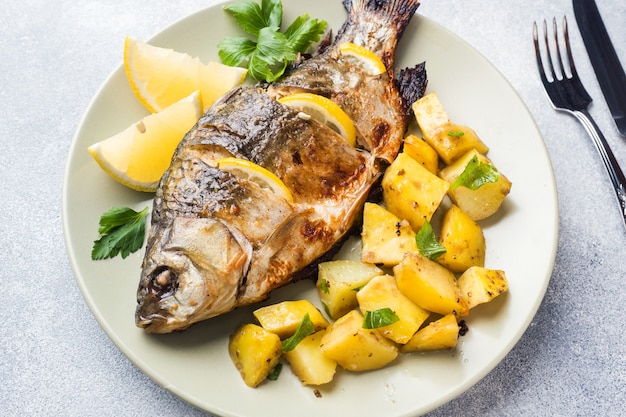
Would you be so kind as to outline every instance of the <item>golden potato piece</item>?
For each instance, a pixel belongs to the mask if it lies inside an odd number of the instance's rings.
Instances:
[[[495,182],[486,183],[475,190],[463,186],[459,186],[454,189],[451,188],[448,192],[453,202],[457,205],[471,218],[477,221],[488,217],[497,212],[505,198],[510,192],[512,184],[500,171],[498,180]],[[495,168],[495,165],[486,157],[474,149],[470,151],[453,163],[440,171],[439,176],[451,184],[461,175],[474,156],[481,162],[490,165]]]
[[[396,358],[398,354],[397,346],[392,342],[383,336],[375,329],[366,329],[362,328],[364,317],[356,310],[352,310],[332,324],[327,328],[320,345],[320,349],[324,355],[334,360],[343,368],[350,371],[364,371],[382,368]]]
[[[468,314],[467,302],[457,284],[454,274],[443,266],[419,254],[408,254],[400,264],[393,268],[399,290],[412,301],[423,309],[444,315],[453,314],[460,316],[464,316]]]
[[[336,371],[337,362],[322,354],[320,347],[320,343],[326,331],[321,330],[303,339],[293,350],[284,353],[284,358],[286,359],[295,375],[299,378],[303,385],[321,385],[331,382]]]
[[[489,149],[477,135],[475,131],[468,127],[451,123],[445,110],[436,93],[433,92],[426,95],[412,105],[416,120],[422,132],[424,139],[436,152],[446,164],[450,164],[467,152],[472,149],[476,149],[482,153],[487,153]]]
[[[387,275],[382,275],[373,278],[370,282],[357,293],[360,310],[364,315],[368,311],[374,311],[385,308],[391,309],[398,317],[399,321],[387,326],[377,328],[382,334],[397,343],[402,344],[407,342],[425,321],[431,313],[419,307],[406,297],[398,288],[394,277]]]
[[[387,266],[393,266],[399,263],[407,252],[417,252],[418,250],[415,239],[415,233],[409,224],[406,220],[402,220],[384,208],[376,204],[370,203],[366,203],[364,207],[363,217],[362,238],[362,261],[375,264],[381,264]]]
[[[375,276],[384,274],[381,269],[373,265],[354,260],[336,260],[318,264],[318,274],[317,287],[320,300],[331,319],[335,320],[344,315],[351,310],[358,307],[356,296],[358,290],[364,286]]]
[[[282,345],[280,339],[277,335],[254,324],[244,324],[238,328],[234,334],[230,337],[228,348],[229,354],[234,364],[239,371],[246,385],[254,388],[258,386],[269,374],[277,364],[282,353]]]
[[[401,219],[406,219],[410,224],[413,230],[418,231],[426,220],[430,221],[449,188],[449,183],[433,174],[405,153],[401,153],[387,169],[382,180],[383,196],[386,209]]]
[[[439,242],[446,248],[446,252],[438,257],[436,261],[445,266],[454,272],[461,273],[472,266],[484,266],[486,247],[485,239],[481,227],[457,206],[453,204],[444,215],[440,231]]]
[[[508,283],[505,272],[501,270],[494,270],[476,266],[468,269],[459,277],[458,282],[459,287],[467,300],[469,309],[483,303],[487,303],[508,290]]]
[[[402,353],[417,351],[428,351],[449,349],[453,349],[457,344],[459,333],[459,326],[456,317],[452,314],[448,314],[437,320],[430,323],[419,331],[404,345],[400,349]]]
[[[403,152],[407,153],[412,158],[423,165],[427,169],[434,174],[437,174],[439,163],[439,158],[437,152],[425,141],[414,135],[409,135],[404,139]]]
[[[316,330],[322,329],[328,327],[328,322],[317,308],[309,300],[298,300],[296,301],[287,301],[262,307],[254,311],[253,314],[263,328],[278,335],[281,340],[291,336],[297,329],[307,312]]]

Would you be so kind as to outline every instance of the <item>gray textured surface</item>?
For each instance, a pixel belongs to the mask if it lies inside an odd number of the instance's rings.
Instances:
[[[163,0],[58,1],[26,0],[0,2],[0,72],[2,79],[0,86],[0,135],[2,142],[0,172],[0,273],[2,292],[0,303],[0,415],[99,416],[201,416],[206,415],[153,383],[115,347],[98,325],[79,293],[65,252],[61,220],[61,189],[66,157],[75,130],[92,96],[111,71],[121,62],[121,44],[127,33],[144,40],[179,18],[215,2],[208,0],[167,1]],[[544,301],[528,330],[510,353],[490,374],[460,397],[432,412],[429,416],[559,416],[620,416],[626,402],[626,337],[624,333],[626,293],[623,282],[626,277],[626,231],[618,215],[613,194],[599,157],[575,119],[552,111],[537,79],[531,44],[531,25],[534,20],[566,14],[569,18],[578,67],[595,102],[591,110],[614,148],[617,158],[626,169],[626,139],[618,137],[584,52],[568,0],[495,2],[488,0],[424,0],[419,12],[446,26],[480,51],[504,74],[526,103],[542,131],[555,170],[560,204],[559,247],[554,271]],[[626,63],[626,2],[597,0],[622,62]]]

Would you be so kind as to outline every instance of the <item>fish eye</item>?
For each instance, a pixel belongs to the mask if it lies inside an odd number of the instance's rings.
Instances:
[[[154,270],[149,277],[149,292],[161,298],[165,298],[174,294],[178,287],[178,276],[175,271],[165,266],[161,266]]]

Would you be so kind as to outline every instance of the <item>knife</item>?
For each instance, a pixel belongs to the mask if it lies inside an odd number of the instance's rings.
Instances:
[[[573,0],[573,7],[578,26],[593,68],[604,96],[620,133],[626,136],[626,75],[609,37],[596,4],[594,0]]]

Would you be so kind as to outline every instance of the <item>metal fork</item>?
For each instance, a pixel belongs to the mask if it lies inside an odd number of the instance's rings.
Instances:
[[[620,206],[624,223],[626,226],[626,179],[611,150],[604,136],[588,111],[588,107],[592,100],[582,84],[575,67],[570,45],[566,18],[563,17],[563,36],[566,55],[562,56],[559,41],[556,18],[553,19],[553,40],[555,51],[551,53],[546,20],[543,21],[543,39],[545,47],[545,54],[547,63],[544,67],[539,40],[537,22],[533,22],[533,38],[538,70],[546,92],[553,106],[556,110],[569,113],[576,117],[583,125],[585,129],[591,137],[603,161],[612,183]],[[570,76],[567,75],[563,59],[568,63]],[[554,65],[552,56],[556,58],[557,66]]]

